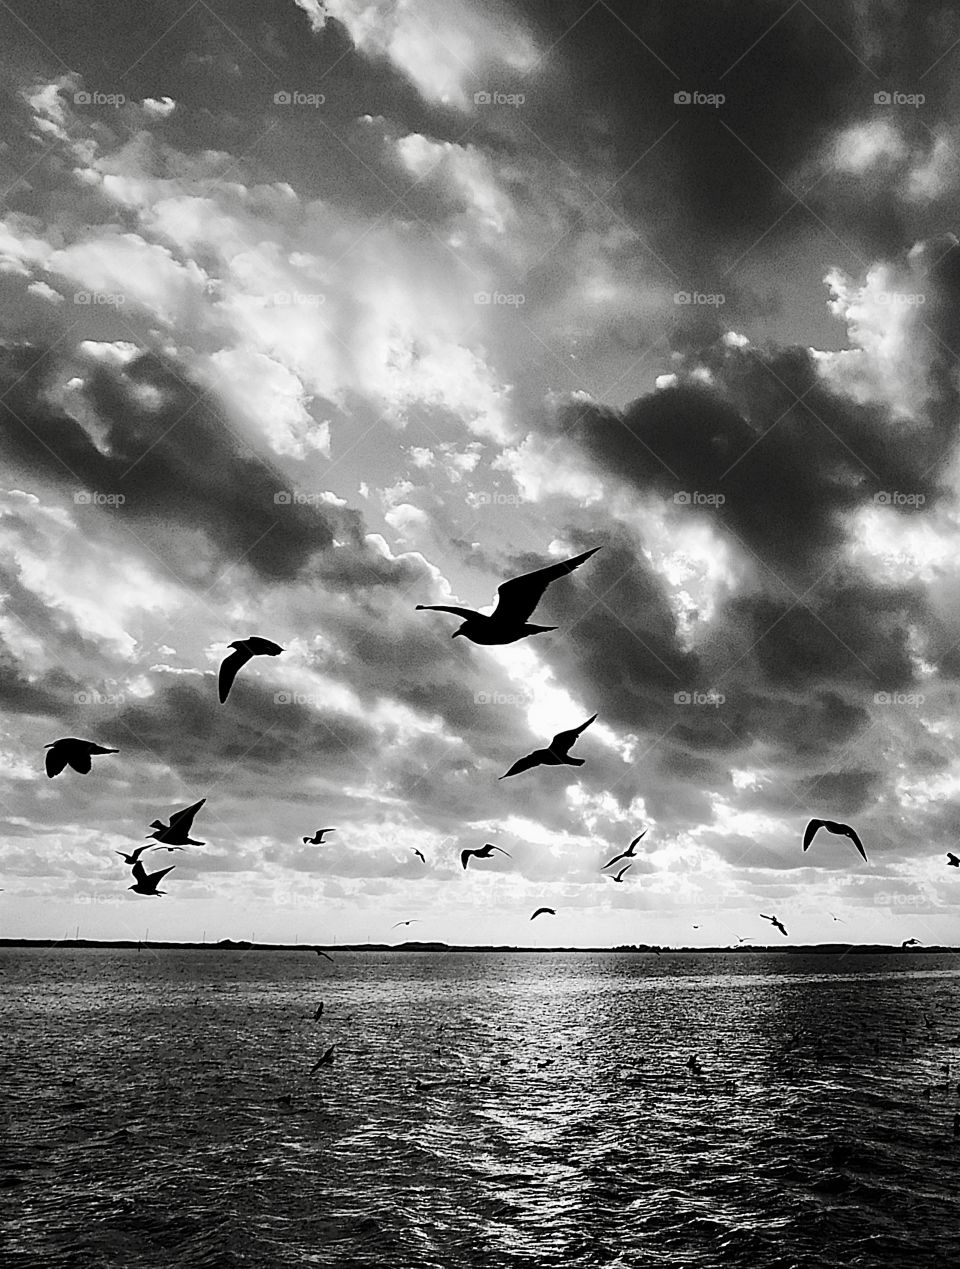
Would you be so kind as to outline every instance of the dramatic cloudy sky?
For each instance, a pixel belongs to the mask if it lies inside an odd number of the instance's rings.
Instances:
[[[959,876],[944,859],[960,838],[960,472],[957,468],[960,312],[960,7],[854,0],[539,0],[235,0],[74,3],[11,0],[0,9],[4,133],[0,145],[0,914],[4,934],[181,937],[338,940],[399,938],[575,944],[768,940],[759,912],[779,913],[794,939],[956,941]],[[490,604],[501,579],[595,546],[603,550],[548,593],[537,617],[559,630],[502,650],[451,640],[455,618],[415,611],[416,603]],[[176,855],[163,900],[137,898],[117,853],[142,841],[151,820],[203,796],[198,849]],[[496,780],[515,758],[596,712],[578,746],[586,765]],[[279,641],[284,655],[251,663],[221,708],[214,676],[228,642],[253,633]],[[43,745],[67,734],[117,747],[87,775],[44,776]],[[800,852],[808,815],[854,822],[870,858],[827,834]],[[646,826],[640,857],[619,887],[599,867]],[[458,851],[488,840],[510,851],[463,873]],[[319,825],[338,826],[323,848],[298,844]],[[528,922],[541,903],[559,914]]]

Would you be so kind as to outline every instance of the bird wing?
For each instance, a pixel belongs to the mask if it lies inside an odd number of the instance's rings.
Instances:
[[[628,857],[627,852],[622,852],[615,856],[609,861],[602,866],[602,869],[606,869],[622,859]]]
[[[498,601],[492,617],[496,621],[526,622],[534,611],[550,583],[573,571],[600,548],[594,548],[579,556],[547,566],[503,583],[498,587]]]
[[[421,861],[426,862],[425,857],[421,851],[414,849],[413,853],[419,857]]]
[[[477,616],[477,613],[472,610],[454,606],[436,605],[417,605],[415,610],[441,611],[451,613],[459,616],[465,619],[469,619]]]
[[[950,864],[960,864],[960,858],[956,855],[950,852],[947,852],[947,857]]]
[[[143,878],[149,883],[156,886],[164,876],[175,868],[175,864],[147,875]]]
[[[645,835],[647,830],[643,830],[638,836],[633,839],[629,845],[628,851],[632,853],[639,842]]]
[[[92,763],[91,754],[88,752],[80,752],[71,754],[67,757],[67,761],[72,768],[77,771],[85,774],[91,772]]]
[[[625,873],[627,871],[633,866],[629,864],[617,874],[617,880],[619,880]]]
[[[811,819],[808,823],[805,829],[803,839],[803,850],[806,851],[816,833],[827,821],[819,819]]]
[[[141,884],[147,880],[147,875],[143,864],[139,859],[135,859],[132,865],[132,875],[137,883]]]
[[[67,758],[62,748],[59,748],[55,742],[52,746],[48,747],[45,756],[45,768],[47,775],[51,778],[62,772],[67,764]]]
[[[185,832],[189,832],[192,825],[193,818],[204,803],[206,799],[202,798],[196,803],[170,816],[170,828],[178,827],[182,826]]]
[[[577,727],[557,734],[552,739],[549,749],[555,754],[565,756],[580,735],[596,718],[597,714],[593,716]]]
[[[541,756],[547,751],[541,750],[537,750],[520,759],[502,776],[498,779],[506,778],[521,773],[534,767],[542,764],[543,760]]]
[[[761,919],[764,919],[773,922],[777,919],[772,916],[768,916],[764,914],[759,914]]]
[[[557,915],[556,914],[555,910],[547,907],[540,907],[532,915],[530,919],[531,921],[540,915],[545,914]]]
[[[323,951],[319,949],[314,949],[319,956],[323,957],[332,963],[335,963],[333,959],[330,955]]]
[[[845,825],[845,835],[849,837],[864,860],[867,861],[865,850],[859,837],[854,829],[850,825]]]
[[[270,640],[256,636],[250,636],[246,641],[251,651],[256,655],[277,655],[285,651],[281,646]]]
[[[461,861],[463,869],[467,869],[469,858],[476,853],[474,850],[468,849],[464,849],[461,853]]]
[[[495,850],[499,851],[504,854],[508,857],[512,857],[509,852],[506,852],[506,850],[497,846],[491,846],[491,850]]]
[[[252,653],[242,648],[237,648],[223,660],[219,670],[218,691],[220,703],[224,703],[227,698],[239,670],[251,659]]]

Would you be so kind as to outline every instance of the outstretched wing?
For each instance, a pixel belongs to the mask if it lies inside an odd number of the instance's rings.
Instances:
[[[845,826],[846,831],[845,835],[847,835],[853,843],[864,860],[867,861],[865,850],[860,839],[856,832],[850,825]]]
[[[960,858],[951,852],[947,852],[948,863],[955,866],[960,864]]]
[[[196,803],[170,816],[170,828],[181,827],[188,833],[191,829],[193,818],[204,803],[206,799],[202,798]]]
[[[463,869],[467,869],[469,858],[477,852],[469,849],[464,849],[461,853],[461,861]]]
[[[627,852],[622,852],[615,856],[609,861],[602,866],[602,870],[608,868],[620,860],[628,857]]]
[[[498,602],[492,616],[494,620],[522,623],[530,618],[550,583],[575,570],[600,548],[594,548],[578,556],[540,569],[502,583],[498,588]]]
[[[618,881],[622,878],[626,871],[627,871],[633,866],[630,864],[628,864],[617,874],[615,879]]]
[[[546,907],[540,907],[532,915],[530,919],[531,921],[543,914],[557,915],[554,909]]]
[[[821,819],[811,819],[808,823],[805,829],[803,839],[803,850],[806,851],[811,843],[816,833],[827,822]]]
[[[46,774],[51,778],[61,773],[67,764],[67,758],[63,750],[54,745],[48,748],[45,754],[45,766]]]
[[[238,672],[251,658],[251,653],[245,649],[237,648],[225,658],[221,664],[219,672],[218,689],[220,703],[225,703]]]
[[[597,717],[596,713],[578,727],[559,733],[553,737],[549,748],[554,754],[565,756],[581,734]]]
[[[147,879],[147,875],[143,864],[138,858],[133,862],[132,869],[132,874],[137,884],[143,884]]]
[[[502,776],[499,779],[507,778],[523,772],[541,764],[543,760],[541,756],[546,752],[543,750],[537,750],[520,759]]]
[[[92,764],[91,753],[82,751],[78,752],[70,753],[66,760],[73,769],[81,773],[86,774],[91,771]]]
[[[176,867],[176,865],[172,865],[168,867],[147,875],[145,880],[155,886],[159,883],[162,878]]]
[[[459,607],[439,605],[423,605],[417,604],[415,610],[439,611],[451,613],[459,616],[465,619],[469,619],[477,615],[474,611]]]

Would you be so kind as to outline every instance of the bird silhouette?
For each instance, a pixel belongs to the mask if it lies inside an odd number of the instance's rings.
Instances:
[[[310,1070],[311,1075],[321,1067],[334,1064],[334,1053],[335,1045],[330,1045]]]
[[[752,941],[752,936],[734,936],[737,938],[738,944],[742,944],[748,941]]]
[[[948,866],[960,867],[960,857],[950,852],[947,852],[947,856]]]
[[[846,923],[842,919],[831,913],[831,917],[834,922],[842,923]]]
[[[863,859],[867,862],[867,857],[862,843],[854,829],[847,824],[823,819],[811,819],[806,826],[803,838],[803,851],[807,850],[819,829],[824,828],[831,833],[848,837],[853,843]]]
[[[563,765],[582,766],[585,760],[569,757],[569,751],[580,735],[596,718],[596,713],[580,726],[557,734],[553,738],[548,748],[534,751],[517,761],[500,779],[511,777],[539,765]]]
[[[557,628],[529,624],[528,619],[533,613],[549,584],[580,566],[600,548],[594,548],[566,561],[559,562],[502,583],[498,589],[498,602],[492,614],[486,615],[461,607],[441,605],[417,605],[417,610],[448,612],[463,618],[463,623],[451,637],[462,635],[474,643],[484,645],[499,645],[508,644],[537,633],[551,631]]]
[[[275,656],[283,652],[283,648],[269,640],[256,636],[249,636],[247,639],[233,641],[228,646],[235,650],[224,659],[220,666],[218,684],[219,699],[222,704],[226,701],[234,681],[240,669],[253,657],[257,655]]]
[[[921,941],[915,938],[910,938],[903,941],[901,945],[903,948],[911,946],[917,946],[921,945]]]
[[[132,866],[138,862],[140,854],[144,851],[152,848],[153,842],[148,844],[139,846],[133,850],[131,854],[127,854],[121,851],[114,852],[121,855],[125,863]]]
[[[610,875],[612,880],[617,883],[621,883],[624,875],[632,866],[631,864],[627,864],[615,875]]]
[[[304,836],[302,840],[304,844],[322,844],[324,839],[324,835],[337,830],[334,828],[324,828],[315,830],[313,838]]]
[[[128,888],[140,894],[147,895],[160,895],[167,893],[157,889],[159,883],[165,875],[174,869],[176,865],[173,865],[153,873],[147,874],[141,861],[137,860],[132,867],[132,873],[136,883]]]
[[[91,741],[72,737],[65,737],[46,745],[45,768],[47,776],[52,778],[61,773],[67,765],[79,773],[86,774],[91,771],[91,756],[120,752],[116,749],[106,748]]]
[[[472,855],[478,858],[491,858],[493,851],[499,851],[512,858],[512,856],[502,848],[486,842],[483,847],[475,849],[464,849],[461,853],[461,861],[463,869],[467,868],[469,859]]]
[[[615,856],[601,867],[605,869],[622,859],[635,857],[636,847],[640,840],[644,837],[647,830],[645,830],[633,839],[626,850]]]
[[[150,826],[155,830],[146,836],[155,838],[158,843],[169,846],[205,845],[205,842],[193,839],[189,835],[192,827],[193,819],[206,800],[204,797],[190,806],[171,815],[169,826],[155,819]]]
[[[334,959],[327,953],[318,948],[314,948],[314,950],[318,956],[322,957],[335,964]]]
[[[322,1000],[318,1005],[313,1016],[314,1020],[317,1021],[321,1018],[324,1008],[324,1004]]]
[[[767,920],[785,936],[787,936],[787,931],[783,925],[776,916],[765,916],[764,914],[760,914],[761,918]]]
[[[540,907],[534,912],[530,918],[531,921],[543,914],[557,915],[554,909],[547,907]]]
[[[411,920],[401,921],[394,924],[392,928],[396,928],[400,926],[408,926],[414,923],[419,923],[417,918]]]

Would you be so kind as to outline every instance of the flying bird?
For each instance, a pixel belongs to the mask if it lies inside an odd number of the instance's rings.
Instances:
[[[499,645],[508,644],[537,633],[551,631],[557,628],[529,624],[528,619],[533,613],[549,584],[580,566],[600,548],[594,548],[576,557],[548,566],[502,583],[498,589],[498,602],[492,614],[487,615],[465,608],[441,605],[416,605],[417,610],[424,610],[448,612],[463,618],[463,623],[451,637],[462,635],[478,645]]]
[[[139,846],[133,850],[131,854],[127,854],[121,851],[114,852],[121,855],[125,863],[132,866],[138,862],[139,857],[142,852],[152,847],[153,843]]]
[[[161,895],[166,893],[157,889],[159,883],[165,875],[174,869],[175,865],[147,874],[141,861],[137,860],[132,867],[132,873],[136,884],[127,887],[142,895]]]
[[[426,861],[425,857],[419,849],[414,848],[413,852],[425,865]]]
[[[52,778],[61,773],[67,765],[79,773],[86,774],[91,771],[91,756],[120,752],[116,749],[106,748],[87,740],[71,737],[57,739],[44,747],[49,751],[45,756],[45,769],[48,777]]]
[[[313,838],[304,836],[301,841],[305,844],[322,844],[324,839],[324,835],[337,830],[334,828],[324,828],[315,830]]]
[[[848,837],[853,843],[863,859],[867,862],[867,857],[862,843],[854,829],[849,825],[833,821],[818,819],[811,819],[806,826],[803,839],[803,850],[806,851],[812,842],[813,838],[820,828],[825,828],[831,833]]]
[[[557,915],[554,909],[547,907],[539,907],[532,915],[530,919],[531,921],[543,914]]]
[[[320,1001],[317,1007],[313,1016],[314,1020],[316,1021],[320,1019],[323,1013],[324,1007],[323,1001]]]
[[[158,843],[169,846],[180,847],[191,845],[205,845],[205,842],[193,839],[189,835],[192,827],[193,819],[206,800],[202,798],[198,802],[171,815],[169,826],[155,819],[150,826],[155,830],[146,836],[155,838]]]
[[[500,852],[512,858],[512,856],[502,848],[488,843],[485,843],[483,847],[475,849],[464,849],[461,853],[461,858],[462,868],[467,869],[469,859],[472,855],[478,858],[490,858],[495,850]]]
[[[313,949],[317,955],[323,957],[332,963],[336,964],[335,963],[334,959],[327,953],[318,948]]]
[[[596,713],[580,726],[557,734],[553,738],[548,748],[534,751],[516,762],[499,780],[516,775],[539,765],[564,765],[579,766],[584,765],[584,760],[569,757],[569,751],[580,735],[596,718]]]
[[[616,875],[612,875],[612,880],[618,883],[622,883],[622,879],[626,871],[627,871],[633,866],[630,864],[626,864]]]
[[[319,1059],[310,1070],[310,1075],[323,1066],[333,1065],[334,1060],[334,1053],[335,1045],[332,1045],[327,1048]]]
[[[947,856],[948,866],[960,867],[960,858],[951,852],[947,852]]]
[[[401,921],[396,923],[392,928],[396,928],[399,926],[408,926],[414,923],[419,923],[417,918],[411,920]]]
[[[734,936],[738,939],[738,944],[742,944],[748,941],[752,941],[752,936]]]
[[[640,840],[644,837],[647,830],[645,830],[632,840],[627,849],[627,850],[615,856],[609,861],[602,866],[603,869],[607,868],[622,859],[635,857],[636,847]]]
[[[846,923],[842,919],[831,913],[832,921],[840,923]]]
[[[776,916],[765,916],[764,914],[760,914],[761,918],[767,920],[785,936],[787,936],[787,931],[783,925]]]
[[[251,636],[246,639],[233,641],[228,646],[236,650],[224,659],[219,668],[218,693],[221,704],[226,701],[234,681],[241,668],[253,657],[257,655],[275,656],[283,652],[283,648],[271,641],[257,636]]]
[[[901,945],[904,948],[911,946],[917,946],[921,945],[921,941],[915,938],[909,938],[911,939],[904,940]]]

